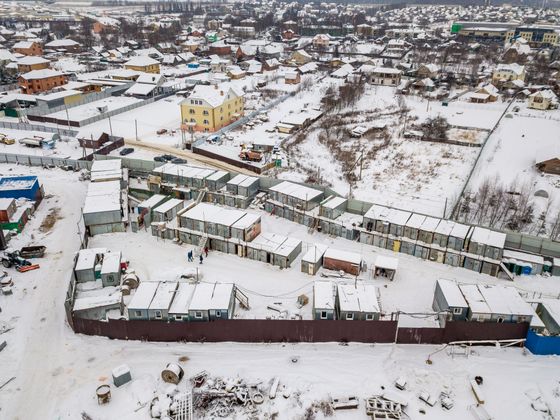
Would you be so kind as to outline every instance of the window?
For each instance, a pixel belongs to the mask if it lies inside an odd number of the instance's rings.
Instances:
[[[176,321],[180,321],[182,320],[182,316],[180,315],[175,315],[175,319]]]
[[[192,123],[196,123],[196,120],[193,118],[191,118],[190,122]]]
[[[353,313],[347,313],[346,316],[346,320],[353,320],[354,316]]]
[[[477,321],[479,322],[483,322],[484,320],[484,316],[480,314],[477,316]]]
[[[189,114],[195,114],[195,110],[191,108],[190,110],[189,108]]]
[[[195,103],[195,101],[194,100],[189,101],[192,102],[190,103],[194,105]]]
[[[196,311],[195,314],[195,318],[200,319],[202,319],[202,312],[200,311]]]
[[[203,115],[209,115],[209,112],[206,110],[204,110],[203,113]]]
[[[367,320],[369,321],[374,319],[373,316],[373,314],[366,314],[366,320]]]
[[[327,311],[321,311],[320,315],[320,319],[327,319]]]
[[[216,318],[221,318],[221,311],[216,311]]]
[[[454,308],[453,309],[453,314],[458,315],[460,315],[462,312],[462,308],[456,307]]]
[[[498,317],[497,321],[498,323],[502,323],[504,322],[504,318],[502,317]]]
[[[204,125],[209,125],[209,121],[205,119],[204,122],[203,120]]]
[[[140,317],[142,316],[142,312],[138,310],[136,311],[135,312],[135,317]]]
[[[162,317],[162,312],[160,311],[155,311],[155,318],[157,319],[161,319]]]

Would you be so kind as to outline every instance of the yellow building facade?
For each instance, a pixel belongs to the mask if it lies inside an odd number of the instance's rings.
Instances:
[[[181,119],[183,126],[187,126],[194,131],[203,132],[214,132],[230,124],[243,116],[244,110],[244,103],[243,92],[226,84],[212,86],[200,85],[196,86],[190,96],[181,102]]]

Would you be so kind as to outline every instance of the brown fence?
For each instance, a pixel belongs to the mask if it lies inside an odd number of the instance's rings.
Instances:
[[[194,153],[211,158],[222,161],[237,167],[245,169],[260,174],[265,171],[273,167],[275,163],[272,161],[266,164],[261,167],[258,167],[249,163],[240,161],[232,158],[214,153],[202,148],[194,146],[192,149]]]
[[[180,341],[195,342],[349,342],[376,343],[421,344],[442,344],[456,341],[481,340],[521,339],[527,337],[528,323],[508,324],[468,322],[448,322],[444,328],[397,328],[397,321],[374,321],[316,320],[225,320],[210,322],[170,322],[135,320],[117,320],[101,321],[78,318],[73,315],[73,319],[69,323],[76,333],[104,336],[114,339],[172,342]]]

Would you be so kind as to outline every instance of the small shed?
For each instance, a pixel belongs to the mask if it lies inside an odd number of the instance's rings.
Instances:
[[[404,229],[404,236],[415,241],[418,237],[419,230],[427,216],[413,213],[406,223]]]
[[[4,176],[0,178],[0,198],[12,198],[16,199],[23,198],[33,201],[40,201],[43,196],[43,192],[38,180],[37,176]]]
[[[265,262],[284,268],[288,268],[301,252],[302,242],[296,239],[287,237],[280,235],[268,233],[262,233],[256,237],[253,241],[247,244],[247,257],[258,261]]]
[[[336,307],[336,293],[335,285],[329,281],[314,281],[313,302],[313,319],[318,320],[332,320],[336,319],[336,315],[335,311]]]
[[[123,307],[122,294],[119,292],[106,295],[78,297],[74,300],[73,312],[77,318],[96,320],[102,320],[106,319],[107,313],[110,311],[118,310],[122,315]]]
[[[374,277],[379,277],[386,278],[391,281],[394,279],[398,266],[398,258],[381,255],[377,255],[373,268],[373,273]]]
[[[11,198],[0,198],[0,222],[8,222],[12,220],[12,216],[16,213],[17,208],[15,199]]]
[[[259,178],[257,177],[250,176],[239,174],[232,178],[226,183],[226,187],[227,191],[234,195],[238,195],[246,197],[251,197],[255,195],[258,191],[259,187]]]
[[[436,218],[430,217],[426,217],[423,222],[419,230],[418,235],[418,240],[423,242],[426,244],[431,244],[433,241],[434,234],[437,227],[440,221],[441,220]]]
[[[150,212],[154,208],[161,204],[169,198],[165,195],[159,194],[155,194],[138,204],[137,209],[138,214]]]
[[[467,319],[471,321],[483,322],[490,321],[492,316],[492,312],[483,296],[480,292],[478,286],[473,284],[463,285],[459,285],[460,290],[469,307]]]
[[[537,275],[542,274],[545,263],[545,261],[543,257],[539,255],[530,254],[517,251],[507,250],[503,250],[503,257],[502,261],[508,270],[512,273],[518,275]]]
[[[458,223],[454,223],[452,230],[449,235],[448,246],[450,248],[457,251],[461,251],[465,250],[466,242],[472,227]]]
[[[432,243],[442,248],[446,248],[448,245],[449,237],[454,228],[455,222],[448,220],[441,219],[434,232],[433,239]]]
[[[178,286],[178,282],[160,282],[151,302],[148,309],[148,320],[168,320],[168,312],[176,292]]]
[[[328,248],[323,255],[323,266],[327,269],[340,271],[341,270],[345,272],[356,276],[360,273],[362,266],[362,259],[361,255],[353,252],[346,251],[330,248]]]
[[[301,271],[310,275],[315,275],[322,265],[323,256],[328,247],[324,245],[316,244],[309,248],[302,258],[301,263]]]
[[[538,303],[536,310],[537,314],[543,322],[547,331],[549,335],[556,336],[560,335],[560,300],[556,299],[544,299]]]
[[[90,249],[83,249],[79,251],[76,260],[76,264],[74,268],[76,279],[78,283],[96,280],[96,268],[101,261],[104,253],[108,250],[104,248],[92,248]]]
[[[319,211],[319,215],[326,218],[334,220],[345,212],[347,207],[347,199],[342,197],[334,196],[330,196],[322,202],[321,202]]]
[[[121,252],[106,252],[103,256],[101,271],[101,276],[103,287],[116,286],[120,284],[121,274]]]
[[[379,320],[380,316],[380,310],[378,300],[378,295],[377,288],[373,285],[361,281],[354,284],[338,284],[337,289],[337,306],[338,318],[342,320],[364,320],[368,321],[375,320]]]
[[[232,225],[231,226],[231,237],[238,239],[242,241],[249,242],[258,236],[261,232],[261,219],[260,215],[252,213],[247,213],[243,216]]]
[[[189,308],[196,285],[189,283],[179,283],[175,296],[171,305],[168,312],[168,321],[189,321]]]
[[[405,226],[407,222],[411,216],[411,213],[406,211],[395,209],[390,209],[386,220],[389,225],[389,229],[388,233],[398,238],[404,236],[404,232]],[[393,249],[398,253],[399,249]]]
[[[219,170],[215,172],[210,176],[206,177],[206,186],[209,191],[217,191],[225,187],[227,182],[230,178],[230,173],[228,172]]]
[[[469,307],[458,285],[453,281],[445,279],[439,279],[436,283],[434,294],[434,298],[432,306],[433,310],[437,312],[448,312],[450,315],[452,320],[457,321],[463,321],[467,319]]]
[[[148,310],[160,283],[156,282],[142,281],[139,285],[127,306],[129,320],[149,320]]]
[[[175,219],[176,216],[179,211],[184,208],[185,202],[182,200],[174,198],[166,201],[154,208],[153,207],[152,216],[154,222],[169,222]]]
[[[235,301],[235,289],[234,284],[228,283],[198,283],[195,289],[189,307],[189,321],[213,321],[221,319],[232,319],[234,315]]]
[[[273,200],[288,206],[297,208],[306,211],[308,211],[319,205],[324,195],[323,191],[287,181],[283,181],[269,188],[270,196]]]

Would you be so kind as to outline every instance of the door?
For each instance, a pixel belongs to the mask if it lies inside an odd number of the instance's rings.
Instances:
[[[393,251],[395,252],[399,252],[400,250],[401,242],[398,240],[394,240],[393,245]]]
[[[314,275],[314,264],[308,263],[308,274],[310,275]]]

